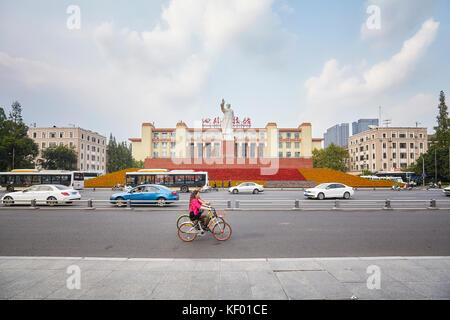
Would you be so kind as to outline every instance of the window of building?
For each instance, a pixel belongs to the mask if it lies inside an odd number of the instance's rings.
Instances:
[[[409,136],[410,138],[414,138],[414,133],[410,133]]]
[[[383,169],[386,170],[387,168],[387,164],[385,163],[383,163]]]
[[[279,158],[283,158],[283,152],[279,152]]]
[[[46,143],[44,142],[42,142],[42,146],[41,144],[42,149],[46,148]]]
[[[265,132],[264,131],[260,131],[259,133],[260,139],[265,139]]]
[[[279,142],[279,149],[282,149],[282,142]]]
[[[167,153],[168,152],[164,151],[162,152],[162,156],[160,157],[165,158],[167,157]]]
[[[35,132],[33,132],[33,138],[37,138],[37,133]]]
[[[153,136],[154,139],[159,139],[159,133],[154,133]]]
[[[399,138],[406,138],[406,134],[404,133],[400,133],[399,136]]]
[[[382,145],[383,149],[387,148],[386,147],[386,143],[384,141]]]
[[[286,158],[291,158],[291,152],[287,152],[286,154]]]
[[[421,132],[419,135],[420,138],[423,138],[423,134]]]
[[[383,138],[386,138],[386,133],[383,133],[382,137],[383,135]]]
[[[410,148],[413,149],[414,147],[414,143],[410,143]]]
[[[423,143],[420,143],[420,149],[423,149]]]
[[[291,133],[289,132],[287,133],[286,134],[286,138],[290,139],[291,137]]]
[[[56,138],[56,132],[50,132],[49,137],[52,138]]]
[[[90,150],[90,145],[88,145],[86,146],[88,151]]]
[[[90,136],[88,135],[87,137],[87,141],[90,141]]]
[[[294,145],[294,147],[298,149],[299,147],[300,149],[300,143],[299,142],[295,142]]]
[[[375,153],[372,154],[372,159],[375,159]]]
[[[87,159],[88,161],[89,159],[89,155],[88,153],[86,157]]]
[[[92,137],[92,142],[95,143],[96,142],[96,138],[94,137]]]
[[[396,142],[392,143],[392,148],[396,148],[396,143],[394,143]]]
[[[159,144],[158,142],[154,142],[154,147],[155,149],[158,148]]]
[[[81,159],[84,159],[84,155],[85,154],[81,153]]]
[[[167,148],[167,142],[162,142],[162,148]]]
[[[95,152],[96,151],[96,147],[94,146],[92,146],[92,151]]]
[[[410,153],[410,159],[414,159],[414,153]]]
[[[82,134],[81,137],[84,141],[84,134]]]
[[[258,156],[259,158],[263,158],[264,154],[264,145],[263,143],[259,143],[258,148]]]
[[[59,138],[64,138],[64,132],[60,132],[59,134]]]
[[[396,138],[396,133],[393,132],[391,135],[392,138]]]
[[[295,158],[299,158],[300,156],[300,152],[295,152]]]
[[[295,131],[294,136],[295,139],[299,139],[299,134],[300,133],[296,132]]]
[[[394,162],[393,164],[393,168],[396,169],[397,167],[397,163]]]
[[[175,142],[171,142],[170,144],[170,148],[175,148]]]
[[[167,139],[167,133],[162,133],[162,139]]]
[[[71,149],[74,145],[73,142],[69,142],[69,146]]]
[[[396,159],[396,153],[393,153],[392,156],[393,159]]]
[[[154,152],[153,155],[154,158],[158,158],[158,152]]]
[[[400,143],[399,146],[401,149],[405,149],[407,146],[407,144],[405,143]]]
[[[283,138],[283,136],[281,132],[278,133],[278,138],[281,139]]]
[[[44,132],[42,132],[42,138],[45,138],[46,137],[46,133]]]
[[[387,157],[386,153],[383,153],[383,159],[386,159]]]
[[[64,143],[62,142],[59,143],[60,146],[64,146]]]
[[[291,148],[291,142],[286,142],[286,148]]]
[[[69,137],[72,138],[73,138],[73,132],[69,132]]]

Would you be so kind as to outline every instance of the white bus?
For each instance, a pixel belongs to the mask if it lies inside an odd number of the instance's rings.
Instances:
[[[63,185],[77,189],[84,189],[84,176],[83,172],[79,171],[51,170],[23,169],[17,169],[9,172],[0,172],[0,187],[9,191],[13,191],[19,189],[24,189],[33,185],[44,184],[58,184]]]
[[[208,187],[208,172],[203,171],[185,170],[172,170],[170,171],[166,169],[142,169],[135,172],[126,172],[125,185],[127,187],[134,187],[143,184],[156,184],[163,185],[169,188],[179,190],[182,192],[189,192],[189,188],[203,187],[201,188]]]

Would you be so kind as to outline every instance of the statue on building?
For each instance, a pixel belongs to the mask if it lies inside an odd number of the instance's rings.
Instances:
[[[223,139],[225,140],[229,140],[233,139],[233,122],[235,117],[234,116],[234,112],[231,108],[230,104],[227,104],[225,108],[225,102],[222,98],[221,109],[224,115],[223,117],[222,124],[222,131]]]

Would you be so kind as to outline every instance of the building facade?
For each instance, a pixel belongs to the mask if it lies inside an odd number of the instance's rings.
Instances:
[[[349,161],[349,170],[355,172],[366,170],[377,171],[392,171],[404,169],[415,163],[419,156],[427,151],[428,147],[427,140],[427,129],[414,127],[376,127],[352,136],[348,139]]]
[[[328,128],[326,133],[324,133],[324,148],[328,147],[331,143],[338,146],[343,147],[347,147],[349,135],[349,124],[347,123],[341,123],[343,124],[338,124],[330,128]]]
[[[95,132],[76,127],[52,127],[42,127],[38,128],[34,127],[29,128],[28,136],[38,144],[39,148],[38,160],[41,156],[42,150],[52,146],[64,145],[70,148],[73,148],[77,154],[77,170],[88,171],[93,171],[105,173],[106,169],[106,155],[107,141],[105,137]]]
[[[352,135],[355,135],[368,130],[370,129],[369,126],[379,126],[379,119],[359,119],[357,122],[353,122],[352,125]]]
[[[198,159],[197,163],[203,159],[222,159],[226,153],[236,159],[270,159],[274,158],[287,159],[299,159],[311,158],[314,148],[321,149],[323,139],[312,138],[311,123],[304,123],[295,128],[278,128],[276,123],[269,123],[263,128],[234,128],[234,138],[231,142],[223,140],[221,128],[190,128],[183,122],[178,122],[175,128],[156,128],[152,123],[142,123],[141,138],[130,138],[132,145],[132,154],[135,160],[158,159]],[[231,153],[225,150],[226,145],[231,145]],[[160,161],[154,163],[165,163]]]

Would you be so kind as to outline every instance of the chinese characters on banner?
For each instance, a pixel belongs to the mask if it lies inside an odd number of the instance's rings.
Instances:
[[[205,128],[221,128],[221,125],[222,121],[220,117],[216,117],[212,119],[210,118],[206,118],[202,119],[202,127]],[[233,121],[233,128],[250,128],[251,126],[251,120],[248,116],[242,120],[239,119],[239,117],[235,117]]]

